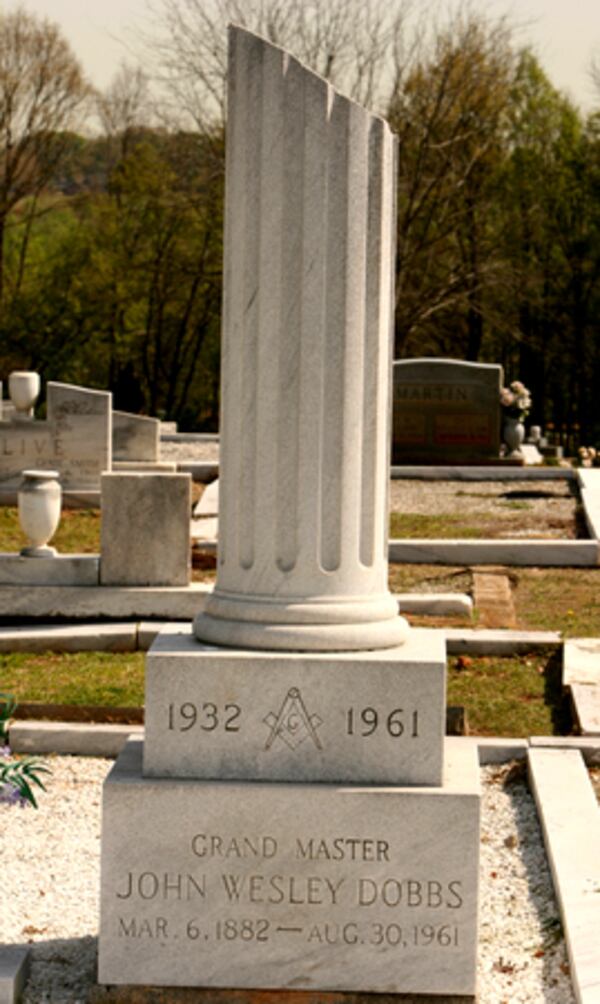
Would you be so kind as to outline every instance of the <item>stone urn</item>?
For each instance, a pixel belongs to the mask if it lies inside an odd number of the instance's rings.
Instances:
[[[525,427],[519,416],[515,417],[505,414],[503,424],[503,440],[507,448],[507,456],[512,457],[522,457],[521,449],[525,436]]]
[[[58,472],[50,470],[24,470],[22,474],[23,480],[18,493],[18,509],[21,528],[28,539],[28,545],[21,549],[21,555],[28,557],[51,557],[57,554],[56,549],[47,545],[53,536],[59,524],[61,512],[62,494]]]
[[[14,371],[9,375],[8,384],[10,398],[15,407],[17,419],[33,417],[33,409],[40,392],[40,374],[34,371]]]

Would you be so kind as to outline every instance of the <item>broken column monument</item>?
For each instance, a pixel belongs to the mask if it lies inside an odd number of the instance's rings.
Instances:
[[[409,630],[387,587],[387,504],[393,286],[395,141],[386,124],[343,96],[284,51],[242,28],[230,28],[222,381],[221,500],[217,585],[193,628],[165,628],[148,652],[145,742],[130,740],[104,785],[99,983],[172,987],[282,988],[469,996],[475,993],[480,785],[475,750],[445,746],[445,645],[441,632]]]

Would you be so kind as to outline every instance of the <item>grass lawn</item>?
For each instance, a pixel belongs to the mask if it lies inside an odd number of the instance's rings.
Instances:
[[[63,509],[59,527],[51,542],[60,553],[100,553],[100,509],[93,509]],[[0,552],[17,552],[28,542],[19,525],[17,508],[0,506]]]
[[[532,735],[561,735],[570,733],[571,721],[567,698],[563,695],[561,685],[561,655],[556,653],[542,655],[538,653],[510,658],[487,658],[450,657],[448,661],[447,700],[449,705],[460,705],[466,708],[469,734],[486,736],[526,737]]]
[[[394,592],[469,592],[472,584],[472,575],[470,569],[463,566],[452,566],[421,564],[390,564],[388,574],[389,589]]]
[[[68,653],[0,653],[0,692],[12,694],[18,703],[34,703],[89,705],[120,707],[141,706],[144,700],[144,652],[124,653],[92,652]]]
[[[538,655],[508,659],[458,657],[450,659],[448,669],[448,703],[466,707],[470,733],[476,735],[517,736],[563,734],[569,730],[570,723],[560,685],[560,659],[555,655]],[[92,653],[0,654],[0,692],[12,694],[19,703],[29,702],[119,707],[142,706],[144,699],[144,653]]]
[[[550,630],[561,631],[564,637],[600,637],[600,568],[521,568],[507,570],[513,586],[513,596],[520,627],[535,630]]]
[[[434,539],[475,539],[488,535],[482,529],[474,516],[463,517],[449,514],[434,515],[406,512],[402,513],[392,512],[390,516],[390,537],[394,539],[417,539],[421,538]]]
[[[448,668],[448,704],[465,706],[471,733],[482,735],[515,736],[562,734],[571,727],[560,686],[560,669],[558,656],[536,656],[505,659],[451,657]],[[119,706],[141,706],[144,698],[144,653],[90,653],[65,654],[0,654],[0,692],[11,692],[18,702]],[[508,568],[520,628],[560,630],[564,636],[600,636],[600,569],[560,569]],[[412,565],[390,565],[389,582],[393,592],[470,592],[472,584],[472,569],[460,566]],[[100,540],[100,513],[98,509],[65,510],[54,543],[63,553],[98,553]],[[395,513],[392,517],[393,536],[443,536],[469,536],[476,536],[477,529],[459,516],[428,516]],[[0,551],[17,551],[25,542],[19,528],[16,508],[0,507]],[[215,556],[195,555],[194,581],[215,580]],[[411,622],[427,626],[465,624],[465,619],[410,617]]]

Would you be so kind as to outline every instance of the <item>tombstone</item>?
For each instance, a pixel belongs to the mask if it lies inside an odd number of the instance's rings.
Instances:
[[[426,464],[454,465],[499,462],[501,419],[499,401],[503,378],[502,367],[498,365],[474,363],[445,359],[423,358],[395,361],[393,369],[393,446],[392,461],[393,465]]]
[[[115,410],[112,419],[112,428],[113,436],[112,443],[113,461],[120,462],[142,461],[154,463],[159,460],[161,421],[157,419]]]
[[[111,393],[54,382],[47,382],[47,418],[43,420],[31,419],[27,421],[0,421],[0,490],[17,490],[21,480],[21,472],[28,468],[52,468],[58,471],[63,491],[99,490],[101,472],[111,468]]]
[[[102,585],[119,586],[184,586],[189,584],[191,563],[190,544],[191,479],[189,474],[163,473],[111,473],[101,475],[101,505],[102,509],[100,579]]]
[[[543,457],[539,450],[537,445],[532,443],[523,443],[519,449],[525,465],[538,465],[543,463]]]
[[[387,503],[395,165],[395,143],[387,125],[344,97],[282,50],[238,27],[230,28],[223,339],[220,538],[216,587],[193,627],[162,630],[146,660],[145,742],[130,741],[104,784],[99,982],[170,987],[272,988],[471,996],[475,991],[480,794],[476,751],[444,743],[445,645],[440,631],[409,631],[387,591]]]
[[[91,490],[99,488],[101,474],[111,468],[112,460],[112,395],[108,392],[49,381],[47,385],[47,421],[53,432],[54,446],[63,489],[78,488]]]
[[[219,480],[216,479],[205,488],[201,497],[194,507],[191,530],[193,538],[197,540],[215,540],[218,534],[219,490]]]

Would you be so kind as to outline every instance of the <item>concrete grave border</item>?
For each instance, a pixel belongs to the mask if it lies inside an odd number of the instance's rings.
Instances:
[[[0,945],[0,1004],[17,1004],[21,997],[29,971],[30,963],[30,949],[26,946],[12,945]]]
[[[598,937],[600,925],[600,811],[582,757],[577,750],[544,749],[540,747],[528,750],[528,762],[530,785],[535,800],[562,920],[570,964],[573,989],[579,1004],[596,1004],[600,998],[600,955]]]
[[[579,468],[441,467],[392,467],[392,478],[403,479],[470,481],[513,481],[560,480],[575,481],[579,487],[590,540],[485,540],[443,539],[389,540],[389,562],[478,565],[495,564],[507,566],[562,567],[597,567],[600,561],[600,472]]]

